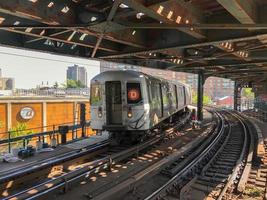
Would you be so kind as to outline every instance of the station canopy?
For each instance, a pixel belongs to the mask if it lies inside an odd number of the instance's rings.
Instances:
[[[89,58],[103,59],[109,61],[118,62],[167,70],[179,71],[195,73],[202,72],[207,76],[217,76],[231,79],[246,84],[252,82],[256,84],[263,84],[267,75],[267,0],[148,0],[7,0],[0,2],[0,43],[6,45],[84,57]]]

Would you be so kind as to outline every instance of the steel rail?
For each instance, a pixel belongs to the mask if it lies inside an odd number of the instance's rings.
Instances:
[[[72,153],[70,152],[52,157],[52,158],[47,159],[37,163],[31,163],[25,166],[19,167],[21,168],[16,168],[16,170],[9,170],[1,173],[5,173],[5,175],[1,175],[0,178],[0,184],[1,184],[13,179],[18,179],[16,178],[21,177],[27,174],[30,174],[43,169],[71,160],[86,155],[86,154],[94,152],[108,146],[110,141],[106,140],[102,142],[94,145],[92,145],[86,148],[80,149]]]
[[[242,166],[241,166],[245,157],[247,148],[249,141],[249,137],[248,135],[249,131],[248,131],[244,121],[239,115],[228,112],[229,113],[237,119],[241,124],[243,129],[244,135],[244,141],[243,146],[240,157],[239,158],[236,163],[236,165],[233,171],[233,172],[228,179],[227,183],[226,184],[220,194],[217,200],[222,200],[227,190],[234,182],[237,179],[238,173],[241,170]]]
[[[80,180],[88,177],[90,174],[99,172],[102,169],[110,168],[114,164],[120,161],[145,149],[150,146],[154,145],[164,138],[164,133],[162,133],[156,137],[155,137],[148,141],[130,148],[120,152],[111,155],[105,156],[107,157],[92,162],[86,163],[80,168],[74,170],[55,178],[44,182],[9,196],[2,200],[10,200],[15,198],[16,200],[23,199],[37,199],[56,191],[57,190],[62,189],[66,190],[70,184]],[[183,119],[179,124],[178,122],[179,126],[183,125],[189,119],[189,115]],[[177,123],[174,127],[178,127]],[[30,192],[34,190],[36,192]]]
[[[224,129],[224,123],[223,121],[222,126],[222,127],[220,131],[220,134],[218,134],[215,140],[195,159],[190,162],[187,166],[174,176],[166,183],[161,187],[157,190],[152,193],[152,194],[145,198],[145,200],[158,199],[165,196],[163,194],[167,194],[170,189],[178,179],[179,178],[183,176],[198,163],[199,163],[201,159],[205,156],[205,154],[210,152],[210,151],[215,145],[215,143],[219,141],[219,137],[221,137],[225,130]],[[222,190],[219,195],[218,199],[221,200],[229,187],[230,186],[237,180],[238,176],[243,167],[242,164],[244,161],[245,156],[247,152],[247,146],[248,146],[250,142],[248,134],[247,128],[244,121],[239,115],[228,112],[228,113],[234,117],[239,121],[242,126],[244,135],[244,140],[240,157],[239,158],[236,162],[236,165],[231,175],[228,179],[227,183]],[[213,157],[213,158],[223,149],[224,145],[223,144],[217,151]],[[225,140],[224,144],[227,143],[226,142],[229,138],[229,134],[228,134]],[[203,168],[205,169],[211,162],[211,161]],[[230,125],[228,133],[230,133],[231,129]],[[222,117],[221,114],[220,117]]]
[[[220,140],[224,134],[225,126],[224,128],[225,121],[221,114],[220,114],[217,112],[214,113],[219,117],[221,121],[221,125],[219,133],[218,133],[213,141],[208,145],[206,149],[201,152],[201,154],[197,155],[198,156],[194,159],[185,167],[178,173],[173,177],[166,183],[161,187],[152,193],[152,194],[145,198],[145,200],[147,200],[158,199],[163,193],[167,193],[169,189],[170,188],[171,188],[174,182],[182,176],[186,175],[191,169],[195,167],[197,163],[201,162],[202,159],[207,155],[208,155],[211,150],[212,149],[213,149]]]
[[[163,138],[161,137],[157,137],[152,139],[152,140],[145,143],[115,154],[116,155],[106,156],[105,158],[88,163],[84,167],[80,168],[58,177],[35,186],[3,199],[4,200],[9,200],[14,198],[19,199],[24,199],[24,195],[29,196],[25,199],[36,199],[56,190],[60,188],[67,188],[67,185],[71,184],[72,182],[77,181],[80,179],[88,177],[90,174],[98,172],[102,169],[105,169],[112,166],[115,162],[119,162],[121,160],[125,159],[125,158],[137,153],[142,150],[158,142]],[[35,191],[39,188],[41,188],[41,191],[39,191],[35,194],[31,195],[29,195],[29,191]],[[49,185],[48,184],[53,186],[51,188],[47,188],[46,185]]]

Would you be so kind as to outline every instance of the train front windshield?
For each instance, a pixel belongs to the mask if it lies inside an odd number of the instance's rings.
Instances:
[[[141,92],[140,83],[127,83],[127,103],[130,104],[137,104],[141,102],[142,101],[142,97]]]

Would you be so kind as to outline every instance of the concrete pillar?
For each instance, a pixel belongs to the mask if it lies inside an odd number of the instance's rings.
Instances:
[[[7,129],[8,131],[12,129],[12,106],[11,102],[8,102],[7,105]]]
[[[42,104],[42,121],[43,131],[46,132],[47,130],[47,126],[46,128],[47,124],[47,104],[48,103],[44,102]]]
[[[234,94],[234,110],[241,111],[241,91],[242,89],[240,85],[235,81]]]
[[[197,98],[198,96],[197,101],[197,119],[200,121],[204,120],[203,119],[203,94],[204,90],[203,86],[205,81],[203,72],[199,72],[198,75],[198,83]]]

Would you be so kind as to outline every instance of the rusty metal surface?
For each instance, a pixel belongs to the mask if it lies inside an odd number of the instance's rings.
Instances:
[[[245,2],[238,0],[229,1],[223,0],[99,0],[86,1],[82,0],[62,1],[40,0],[0,1],[0,44],[47,51],[63,54],[104,59],[110,61],[170,70],[197,73],[201,71],[207,76],[218,76],[232,79],[243,85],[253,81],[257,85],[267,81],[267,61],[266,57],[267,51],[267,2],[259,0],[249,0]]]

